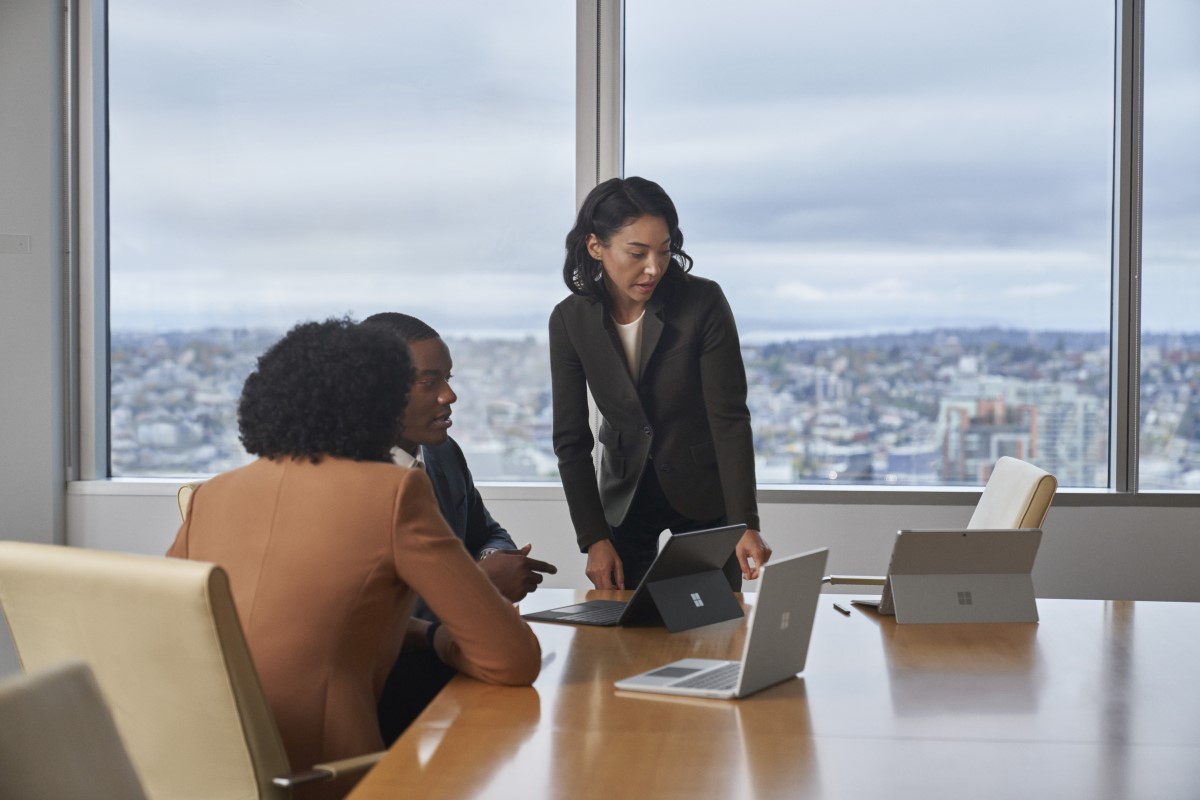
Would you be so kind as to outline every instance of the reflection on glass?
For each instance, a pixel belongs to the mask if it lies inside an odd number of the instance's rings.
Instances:
[[[416,314],[438,328],[455,346],[456,374],[478,378],[462,405],[474,403],[463,439],[477,477],[542,477],[548,470],[538,450],[542,408],[548,404],[548,366],[539,346],[549,308],[565,293],[557,276],[573,203],[575,26],[573,4],[547,0],[475,5],[391,3],[374,0],[254,3],[225,0],[193,4],[114,0],[109,7],[110,310],[112,339],[112,469],[116,475],[193,474],[224,470],[245,459],[236,437],[236,401],[242,382],[265,345],[300,320],[392,310]]]
[[[1191,0],[1149,0],[1145,12],[1145,69],[1143,233],[1142,244],[1143,264],[1139,488],[1200,491],[1200,416],[1193,398],[1200,385],[1200,247],[1200,147],[1200,48],[1200,5]]]
[[[1112,131],[1113,17],[1111,5],[1081,0],[962,3],[945,0],[781,4],[772,0],[746,0],[731,15],[726,4],[644,0],[626,5],[626,174],[653,177],[675,197],[697,273],[719,280],[731,300],[745,344],[760,482],[981,484],[998,456],[1025,458],[1054,473],[1064,487],[1107,484],[1109,220]]]

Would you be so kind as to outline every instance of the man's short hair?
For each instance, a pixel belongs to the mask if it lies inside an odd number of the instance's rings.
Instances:
[[[437,331],[429,325],[421,320],[410,315],[396,312],[383,312],[369,316],[361,322],[365,325],[376,325],[383,326],[398,334],[407,342],[423,341],[440,337]]]

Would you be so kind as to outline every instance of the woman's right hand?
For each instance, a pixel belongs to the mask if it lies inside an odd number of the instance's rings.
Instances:
[[[601,539],[588,547],[586,574],[596,589],[625,589],[622,563],[610,539]]]

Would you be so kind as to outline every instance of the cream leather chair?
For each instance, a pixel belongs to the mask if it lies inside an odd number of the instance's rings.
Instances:
[[[70,658],[86,661],[112,708],[115,720],[147,795],[156,800],[290,797],[290,786],[365,770],[382,756],[382,752],[313,768],[294,776],[248,651],[223,569],[209,563],[15,542],[0,542],[0,597],[23,668],[33,671]]]
[[[1057,480],[1053,475],[1031,464],[1005,455],[997,461],[967,525],[967,529],[998,529],[1041,528],[1057,489]],[[868,576],[834,575],[824,578],[830,585],[884,585],[885,576]]]
[[[70,661],[30,674],[12,676],[0,683],[0,798],[52,798],[64,800],[145,800],[145,795],[112,718],[90,669],[82,662]]]
[[[200,486],[202,482],[193,482],[182,485],[177,492],[177,503],[181,520],[185,518],[190,502],[192,495],[196,488]]]
[[[1037,528],[1043,524],[1057,489],[1057,480],[1053,475],[1029,463],[1005,455],[997,461],[967,527],[973,529]]]

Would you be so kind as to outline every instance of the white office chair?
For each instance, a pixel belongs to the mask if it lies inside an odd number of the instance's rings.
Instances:
[[[195,491],[203,482],[198,481],[184,484],[177,490],[177,504],[181,520],[186,518],[187,511],[190,505],[191,498]]]
[[[86,661],[113,710],[113,716],[146,793],[155,800],[212,800],[290,797],[290,787],[364,771],[384,754],[375,753],[322,765],[292,775],[284,748],[244,639],[225,572],[216,565],[195,561],[6,541],[0,542],[0,600],[23,668],[38,669],[70,658]]]
[[[0,683],[0,798],[50,798],[70,800],[145,800],[145,795],[108,708],[90,669],[83,662],[69,661],[34,673],[12,676]]]
[[[1057,489],[1057,480],[1053,475],[1029,463],[1010,457],[1000,457],[995,465],[967,527],[974,529],[1041,528]]]
[[[1031,464],[1005,455],[997,461],[967,525],[967,529],[1010,529],[1042,527],[1057,489],[1057,480],[1053,475]],[[831,585],[884,585],[885,576],[845,576],[831,575],[824,580]]]

